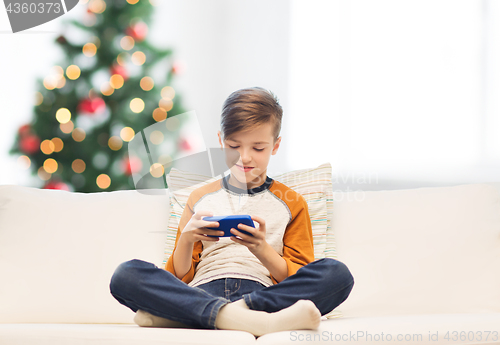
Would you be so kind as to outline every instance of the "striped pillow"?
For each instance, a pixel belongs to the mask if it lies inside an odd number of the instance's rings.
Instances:
[[[315,260],[322,258],[337,258],[335,239],[332,229],[333,203],[332,170],[330,163],[325,163],[315,168],[292,171],[271,177],[287,186],[302,195],[307,203],[312,226]],[[188,198],[192,191],[202,186],[213,182],[221,178],[220,176],[212,178],[204,175],[196,174],[172,168],[166,178],[169,190],[171,211],[167,231],[167,240],[165,246],[163,265],[165,265],[174,248],[179,222]],[[338,317],[342,314],[335,309],[325,317],[329,318]]]

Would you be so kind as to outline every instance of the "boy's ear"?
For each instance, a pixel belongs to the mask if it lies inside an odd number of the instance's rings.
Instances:
[[[223,146],[220,133],[221,133],[220,130],[216,133],[218,134],[219,141],[221,148],[222,151],[223,147]]]
[[[274,145],[272,153],[272,155],[275,155],[279,147],[281,140],[281,136],[279,137],[278,138],[275,144]]]

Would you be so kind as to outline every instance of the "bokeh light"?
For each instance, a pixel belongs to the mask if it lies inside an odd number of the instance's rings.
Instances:
[[[113,74],[110,78],[110,84],[114,89],[118,89],[122,87],[124,83],[124,78],[119,74]]]
[[[29,157],[25,155],[22,155],[18,157],[17,162],[18,166],[23,170],[27,170],[31,165],[31,161]]]
[[[153,112],[153,114],[152,115],[155,120],[155,121],[159,122],[165,120],[167,117],[167,113],[164,109],[160,108],[156,108]]]
[[[148,76],[146,76],[142,78],[140,82],[140,87],[145,91],[150,91],[154,86],[154,82],[152,78]]]
[[[159,102],[159,107],[163,108],[164,110],[168,112],[169,111],[173,108],[173,101],[170,99],[166,99],[162,98]]]
[[[72,132],[74,128],[74,123],[72,121],[68,121],[68,122],[60,124],[60,128],[62,132],[68,134]]]
[[[57,137],[55,137],[51,140],[54,145],[54,152],[59,152],[63,149],[64,145],[63,140]]]
[[[162,88],[161,93],[162,98],[173,100],[175,96],[175,91],[173,87],[169,86],[164,86],[166,87]]]
[[[133,112],[138,113],[142,112],[144,109],[145,105],[144,101],[140,98],[135,98],[130,101],[130,108]]]
[[[51,175],[51,174],[46,172],[43,166],[40,166],[37,172],[38,177],[42,180],[46,181],[50,179]]]
[[[164,169],[162,165],[158,163],[155,163],[150,166],[150,173],[153,177],[157,178],[161,177],[164,173]]]
[[[108,188],[110,186],[111,182],[111,181],[110,177],[106,174],[100,174],[96,179],[96,183],[99,188],[104,189]]]
[[[44,170],[48,173],[51,174],[57,171],[58,167],[58,165],[57,161],[52,158],[49,158],[44,161],[43,166]]]
[[[146,56],[143,52],[139,51],[137,51],[133,53],[131,59],[132,63],[139,66],[144,64],[146,60]]]
[[[108,141],[108,145],[110,149],[115,151],[119,150],[123,146],[123,142],[121,138],[118,136],[111,136]]]
[[[134,47],[135,43],[135,40],[130,36],[124,36],[120,41],[120,45],[122,49],[126,50],[130,50]]]
[[[81,128],[75,128],[72,132],[72,137],[75,141],[80,142],[84,140],[86,136],[86,132]]]
[[[156,145],[160,145],[164,140],[164,136],[162,132],[161,131],[155,130],[156,131],[152,131],[149,136],[149,140],[154,144]]]
[[[66,108],[61,108],[57,110],[56,115],[56,119],[57,119],[59,123],[64,124],[62,123],[66,123],[71,120],[71,115],[70,111]]]
[[[81,74],[81,71],[79,67],[75,65],[71,65],[67,67],[66,72],[67,77],[72,80],[75,80],[79,78]]]
[[[135,135],[135,131],[130,127],[124,127],[120,132],[120,136],[122,140],[127,142],[131,141],[134,137]]]
[[[81,159],[75,159],[72,163],[72,168],[75,173],[82,173],[85,171],[86,167],[86,166],[85,162]]]
[[[86,43],[83,47],[82,51],[85,56],[90,57],[94,56],[96,54],[97,48],[94,43]]]
[[[42,141],[40,145],[40,149],[44,154],[49,155],[53,153],[55,149],[55,145],[54,144],[51,140],[46,139]]]

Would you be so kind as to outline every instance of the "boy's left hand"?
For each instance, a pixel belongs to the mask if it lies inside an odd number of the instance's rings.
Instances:
[[[259,227],[255,228],[241,223],[239,224],[237,229],[233,228],[230,230],[232,234],[236,235],[242,239],[231,236],[231,240],[235,242],[246,246],[254,255],[258,255],[268,244],[265,239],[266,237],[266,227],[265,222],[262,218],[257,216],[251,215],[251,219],[259,224]],[[242,233],[237,230],[240,229],[248,232],[252,234],[253,236]]]

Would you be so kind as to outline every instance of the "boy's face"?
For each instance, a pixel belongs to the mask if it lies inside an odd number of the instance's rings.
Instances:
[[[244,131],[236,133],[230,138],[226,138],[223,145],[220,131],[218,131],[219,142],[222,148],[236,150],[239,154],[237,161],[227,161],[230,157],[226,154],[226,161],[231,170],[231,176],[228,182],[241,189],[250,189],[261,185],[265,182],[267,174],[267,168],[271,155],[275,155],[280,145],[281,137],[278,138],[274,145],[273,140],[272,127],[271,123],[266,123],[252,130]],[[243,167],[251,167],[251,169],[243,169]]]

